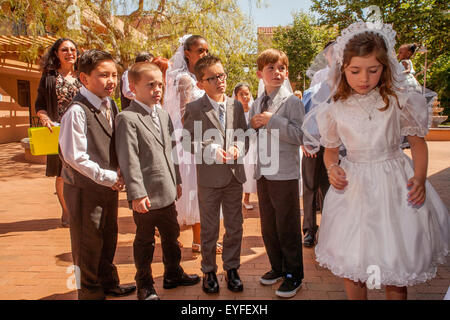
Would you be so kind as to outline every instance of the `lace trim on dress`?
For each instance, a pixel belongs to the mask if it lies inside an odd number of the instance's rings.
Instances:
[[[401,130],[401,135],[404,136],[416,136],[424,138],[428,133],[428,129],[416,127],[403,127]]]
[[[381,274],[380,285],[392,285],[400,287],[412,286],[429,281],[436,276],[437,268],[437,264],[446,264],[446,257],[449,253],[449,250],[445,249],[434,257],[432,265],[428,270],[419,274],[410,274],[408,273],[400,274],[396,272],[388,271],[382,271]],[[318,254],[316,253],[316,260],[320,266],[328,269],[335,275],[341,278],[346,278],[355,281],[355,282],[360,281],[364,283],[368,281],[370,275],[365,271],[358,267],[356,267],[349,271],[348,268],[344,268],[333,263],[333,257]]]

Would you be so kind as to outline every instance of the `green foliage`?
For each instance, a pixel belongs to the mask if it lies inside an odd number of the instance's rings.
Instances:
[[[427,87],[439,93],[440,102],[446,105],[447,113],[449,109],[448,94],[450,84],[448,74],[450,43],[448,32],[450,28],[450,2],[446,0],[372,0],[368,1],[350,0],[312,0],[313,4],[311,10],[320,15],[319,24],[328,26],[335,25],[341,30],[354,22],[356,18],[366,20],[368,14],[363,9],[376,4],[380,9],[383,22],[392,24],[397,33],[397,47],[406,43],[414,43],[426,46],[428,50],[428,65],[436,61],[427,73]],[[417,54],[413,61],[417,72],[423,71],[425,62],[424,54]],[[418,80],[423,84],[423,77],[419,76]]]
[[[285,52],[290,60],[289,73],[289,78],[292,83],[300,81],[302,84],[305,79],[307,89],[310,80],[306,76],[306,72],[316,55],[321,52],[327,42],[334,39],[336,36],[334,29],[322,26],[318,26],[316,21],[312,15],[300,11],[293,14],[293,24],[286,27],[279,27],[276,31],[273,40],[275,47]]]
[[[80,47],[86,49],[96,48],[110,51],[123,68],[127,68],[138,52],[147,51],[163,57],[170,58],[179,46],[178,39],[186,34],[199,34],[205,37],[210,45],[210,51],[221,58],[225,67],[229,72],[229,93],[236,83],[245,80],[253,85],[257,84],[256,72],[252,56],[257,50],[253,23],[241,11],[236,0],[77,0],[54,0],[50,1],[36,0],[0,0],[2,11],[0,15],[0,24],[6,23],[25,26],[19,33],[33,36],[49,34],[58,37],[69,37],[75,40]],[[74,13],[67,10],[74,2],[81,11],[81,30],[73,29],[73,21]],[[23,53],[22,59],[34,62],[41,52],[33,47]],[[247,74],[242,67],[246,66],[250,69]],[[263,1],[255,0],[259,6]],[[115,16],[120,15],[120,22]]]

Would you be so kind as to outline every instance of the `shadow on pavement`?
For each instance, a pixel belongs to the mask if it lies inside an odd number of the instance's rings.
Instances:
[[[12,232],[24,232],[43,231],[47,231],[53,229],[59,228],[61,223],[61,219],[36,219],[34,220],[20,221],[8,223],[0,223],[0,234],[6,234]]]

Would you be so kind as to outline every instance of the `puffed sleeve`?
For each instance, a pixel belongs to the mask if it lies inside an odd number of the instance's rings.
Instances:
[[[310,111],[307,115],[303,124],[302,128],[304,135],[303,140],[304,146],[308,152],[313,154],[319,151],[320,147],[322,146],[326,148],[336,148],[343,144],[342,143],[338,134],[334,111],[334,103],[325,102]]]
[[[426,100],[424,96],[419,93],[413,92],[408,92],[398,96],[401,108],[400,115],[400,127],[402,136],[415,136],[424,137],[428,134],[429,112]]]

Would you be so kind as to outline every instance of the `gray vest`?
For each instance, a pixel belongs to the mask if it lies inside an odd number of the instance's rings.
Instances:
[[[106,169],[116,171],[118,167],[118,162],[115,148],[114,131],[111,127],[106,119],[101,112],[90,103],[80,92],[74,98],[68,108],[75,104],[79,105],[84,111],[86,115],[87,133],[86,132],[87,144],[87,153],[92,161],[97,163],[102,169]],[[60,157],[63,162],[63,167],[61,175],[64,180],[64,182],[82,188],[103,188],[112,189],[99,185],[68,165],[64,160],[60,151]],[[113,100],[110,100],[112,112],[115,117],[119,111]]]

